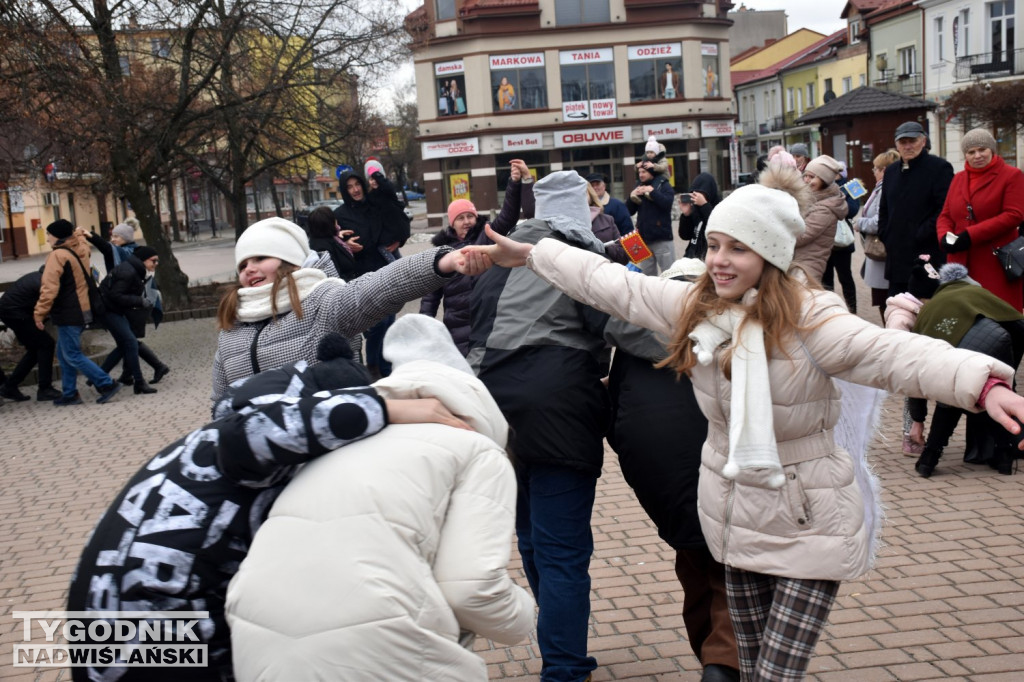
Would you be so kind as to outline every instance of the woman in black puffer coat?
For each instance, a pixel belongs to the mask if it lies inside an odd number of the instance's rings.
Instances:
[[[135,394],[150,394],[158,392],[146,382],[142,375],[139,357],[139,338],[144,337],[146,324],[154,304],[144,296],[145,278],[156,269],[158,258],[155,249],[147,246],[139,246],[133,253],[111,270],[100,286],[106,310],[103,317],[103,323],[115,340],[117,348],[109,354],[100,367],[109,372],[123,357],[125,374],[133,379]]]
[[[444,307],[443,321],[460,352],[465,356],[469,351],[469,339],[471,324],[471,294],[477,278],[457,274],[446,281],[445,285],[421,299],[420,313],[431,317],[435,317],[443,299]],[[526,164],[520,160],[512,160],[511,173],[501,211],[490,227],[502,236],[508,234],[518,221],[521,209],[525,219],[534,217],[534,203],[532,187],[533,178]],[[449,227],[443,229],[432,238],[432,245],[437,246],[449,245],[456,249],[469,244],[487,244],[491,242],[484,232],[484,227],[488,222],[487,218],[478,214],[474,205],[468,200],[460,199],[452,202],[448,207]]]

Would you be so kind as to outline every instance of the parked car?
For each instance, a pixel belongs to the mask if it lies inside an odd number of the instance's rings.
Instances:
[[[426,197],[422,192],[418,192],[413,190],[405,190],[404,194],[406,198],[410,201],[418,200],[422,200]],[[401,200],[403,192],[400,191],[396,193]]]
[[[296,210],[294,215],[295,223],[304,228],[306,227],[309,214],[315,209],[321,206],[328,206],[332,211],[343,204],[343,201],[339,199],[325,199],[320,200]]]

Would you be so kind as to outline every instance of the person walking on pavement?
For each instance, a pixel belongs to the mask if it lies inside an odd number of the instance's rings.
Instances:
[[[62,395],[53,402],[58,406],[81,404],[82,400],[77,387],[77,377],[79,370],[88,378],[99,393],[97,403],[107,403],[122,387],[82,352],[81,337],[86,325],[95,322],[89,299],[90,250],[87,242],[75,233],[75,228],[69,221],[61,219],[48,225],[46,239],[52,250],[47,257],[41,281],[40,296],[32,314],[37,330],[43,331],[45,318],[49,315],[58,329],[57,354],[61,371]]]
[[[110,272],[101,284],[101,290],[106,308],[103,320],[104,324],[115,340],[117,346],[102,363],[101,368],[107,372],[123,360],[126,373],[130,379],[136,394],[152,394],[158,391],[147,383],[142,374],[139,354],[140,344],[138,339],[145,335],[146,322],[153,308],[153,303],[143,295],[147,273],[155,272],[158,262],[157,251],[150,246],[139,246]],[[157,374],[158,380],[163,375],[158,367]]]
[[[954,174],[951,164],[942,158],[930,154],[928,137],[920,123],[908,121],[898,125],[895,134],[896,147],[902,162],[890,165],[883,174],[884,181],[878,213],[878,233],[886,248],[885,276],[889,283],[888,296],[893,296],[907,291],[912,269],[919,255],[928,254],[933,267],[938,268],[946,262],[945,252],[939,246],[936,223],[941,212]]]
[[[31,399],[19,390],[20,385],[34,367],[38,365],[38,387],[36,395],[38,401],[52,401],[61,397],[61,393],[52,387],[55,343],[49,333],[36,327],[33,317],[34,310],[40,294],[44,265],[39,270],[25,274],[15,281],[0,298],[0,321],[9,328],[25,351],[15,368],[0,387],[0,397],[15,401],[26,401]]]
[[[362,246],[362,250],[354,254],[357,276],[376,271],[394,261],[399,248],[410,236],[411,228],[409,219],[405,217],[392,185],[381,172],[374,172],[368,181],[353,170],[342,173],[339,179],[339,189],[344,203],[335,209],[335,218],[342,231],[351,230]],[[382,355],[383,336],[394,321],[394,315],[390,314],[365,333],[365,358],[367,367],[373,378],[388,376],[391,368]]]

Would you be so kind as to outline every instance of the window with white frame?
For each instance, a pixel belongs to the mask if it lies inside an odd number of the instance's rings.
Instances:
[[[969,41],[969,29],[970,9],[962,9],[954,20],[955,24],[953,34],[955,56],[960,57],[968,56],[970,54]]]
[[[791,87],[786,89],[786,111],[789,112],[794,110],[795,106],[795,102],[794,89]]]
[[[860,74],[859,77],[859,86],[863,88],[866,84],[866,74]]]
[[[859,16],[856,18],[849,21],[849,42],[851,45],[860,42],[859,35],[861,28],[861,20]]]
[[[816,106],[816,102],[815,83],[808,83],[806,86],[807,95],[806,96],[807,106],[809,109]]]
[[[939,16],[934,18],[933,22],[934,28],[934,32],[933,37],[935,45],[935,58],[937,62],[941,62],[945,60],[944,23],[944,17]]]
[[[833,81],[831,78],[825,78],[824,81],[824,93],[832,92],[834,96]]]
[[[1011,61],[1014,48],[1014,31],[1015,27],[1014,14],[1014,0],[1003,0],[987,4],[989,23],[989,46],[993,62]]]
[[[455,0],[436,0],[435,11],[436,20],[439,21],[455,19],[456,12],[455,9]]]
[[[557,26],[584,24],[607,23],[611,20],[609,0],[555,0],[555,22]]]
[[[913,75],[917,73],[916,64],[916,46],[907,46],[909,47],[899,48],[897,52],[899,64],[898,76],[904,76]]]
[[[842,80],[842,91],[844,95],[850,92],[852,88],[852,77],[844,77]]]
[[[797,115],[803,114],[803,96],[802,89],[796,87],[795,91],[796,101],[796,109]]]

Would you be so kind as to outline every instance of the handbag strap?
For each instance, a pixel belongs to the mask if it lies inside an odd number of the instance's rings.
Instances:
[[[83,263],[79,256],[71,249],[65,246],[58,246],[57,249],[64,250],[70,253],[78,263],[86,280],[87,286],[90,290],[98,290],[96,282],[85,268]]]

